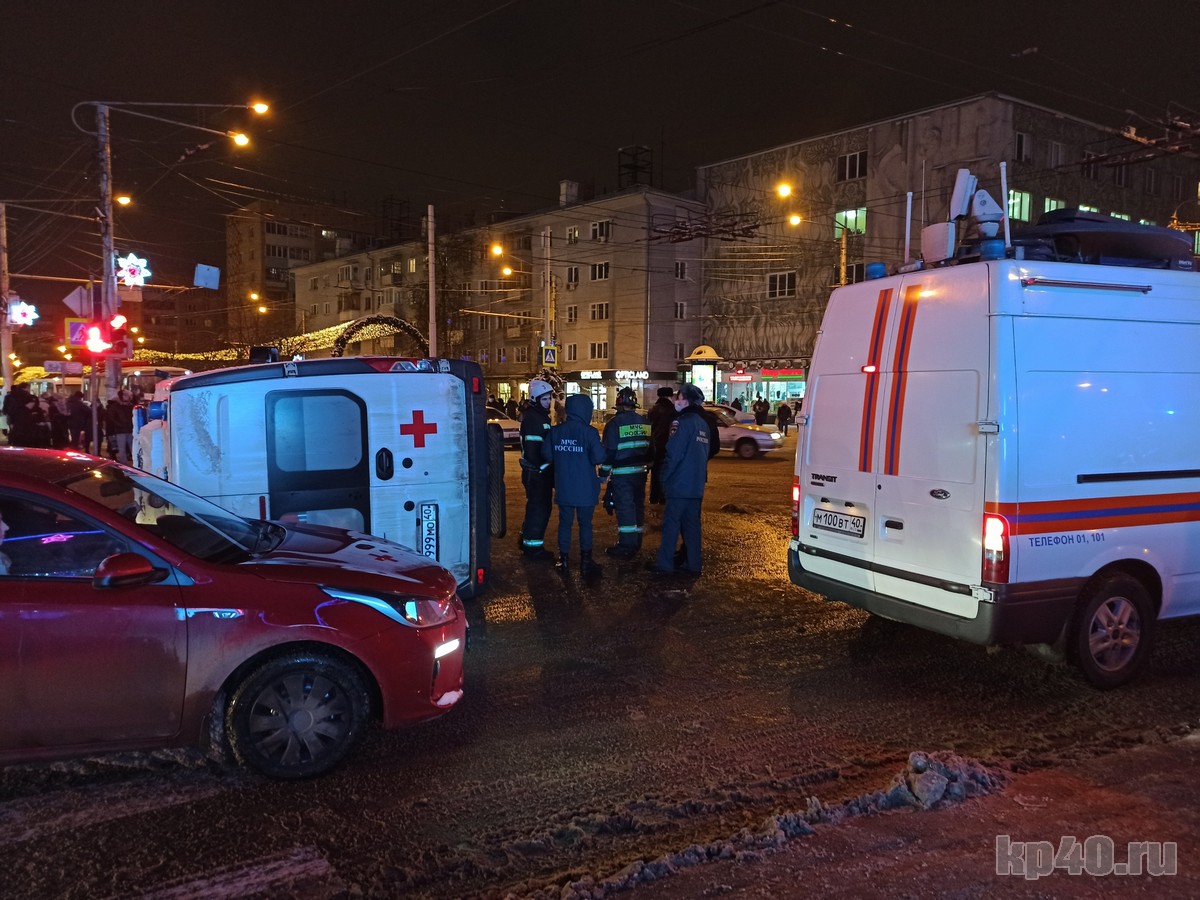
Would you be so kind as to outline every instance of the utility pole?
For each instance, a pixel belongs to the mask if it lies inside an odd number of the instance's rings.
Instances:
[[[437,294],[436,281],[436,256],[434,206],[429,203],[427,213],[429,304],[429,354],[431,358],[437,356],[437,322],[436,299]]]

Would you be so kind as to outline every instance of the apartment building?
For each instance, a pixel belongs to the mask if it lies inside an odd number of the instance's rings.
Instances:
[[[545,366],[562,377],[567,391],[589,393],[598,409],[608,408],[620,387],[632,386],[652,397],[655,387],[676,382],[682,363],[700,339],[702,245],[675,241],[678,223],[703,219],[703,208],[695,201],[638,184],[598,199],[580,201],[574,183],[562,182],[558,207],[437,236],[436,275],[437,355],[474,359],[483,366],[489,391],[502,399],[522,397],[530,378]],[[407,242],[295,267],[295,301],[304,331],[311,334],[347,322],[378,317],[394,318],[401,324],[366,328],[347,345],[346,353],[415,353],[430,329],[428,242]]]
[[[998,203],[1007,203],[1012,229],[1034,222],[1045,211],[1076,206],[1151,224],[1168,225],[1181,206],[1196,201],[1200,161],[1185,155],[1159,152],[1141,135],[1124,125],[1104,126],[993,92],[699,167],[697,194],[708,210],[702,341],[722,359],[719,398],[763,395],[775,399],[803,396],[803,375],[832,285],[865,279],[867,265],[878,260],[891,268],[917,256],[921,226],[946,219],[949,197],[958,168],[969,168]],[[1001,188],[1000,163],[1007,168],[1007,198]]]

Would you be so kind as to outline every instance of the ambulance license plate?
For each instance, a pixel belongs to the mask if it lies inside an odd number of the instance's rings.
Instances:
[[[434,560],[438,560],[439,542],[439,511],[436,503],[421,503],[419,507],[420,516],[419,520],[418,551],[421,555]]]
[[[814,528],[862,538],[865,532],[865,517],[841,513],[825,509],[814,509],[813,513],[812,524]]]

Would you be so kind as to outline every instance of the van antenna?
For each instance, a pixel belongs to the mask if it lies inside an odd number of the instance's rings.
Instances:
[[[1006,199],[1006,206],[1009,196],[1007,182],[1006,162],[1001,160],[1000,165],[1001,192],[1002,198]],[[1006,251],[1011,249],[1011,241],[1010,226],[1009,209],[1006,209],[1003,220],[1004,230],[1004,240]]]
[[[913,195],[913,191],[907,192],[904,246],[903,256],[905,265],[912,260],[910,252],[911,241],[912,207]]]

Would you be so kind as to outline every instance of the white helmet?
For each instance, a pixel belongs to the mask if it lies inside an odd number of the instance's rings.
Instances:
[[[536,402],[544,395],[552,392],[552,388],[550,384],[543,380],[535,379],[530,382],[529,389],[529,395],[531,399]]]

